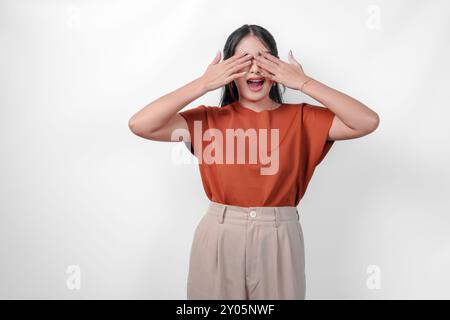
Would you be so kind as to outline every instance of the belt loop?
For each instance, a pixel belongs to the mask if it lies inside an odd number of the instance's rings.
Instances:
[[[275,209],[275,221],[274,225],[276,229],[278,226],[278,220],[279,210],[276,206]]]
[[[220,208],[219,219],[219,224],[222,224],[224,220],[224,214],[226,209],[226,205],[222,204],[222,207]]]
[[[297,219],[300,220],[300,219],[299,213],[297,208],[296,206]]]

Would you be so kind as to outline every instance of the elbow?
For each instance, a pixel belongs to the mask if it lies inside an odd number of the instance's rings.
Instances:
[[[128,126],[131,132],[134,132],[132,133],[137,134],[138,130],[138,127],[134,118],[132,117],[131,117],[128,122]]]
[[[378,127],[380,123],[380,119],[377,113],[374,113],[374,115],[370,120],[368,123],[366,131],[367,131],[367,134],[374,132]]]
[[[154,134],[156,131],[141,124],[133,118],[131,118],[128,122],[128,127],[133,134],[140,137],[152,140],[153,139],[154,139],[155,134]]]
[[[380,123],[380,118],[378,114],[376,112],[372,121],[372,128],[373,130],[371,131],[375,131],[378,127]]]
[[[140,126],[137,120],[133,117],[129,119],[128,123],[128,127],[132,133],[138,136],[143,136],[144,132],[144,130],[141,125]]]

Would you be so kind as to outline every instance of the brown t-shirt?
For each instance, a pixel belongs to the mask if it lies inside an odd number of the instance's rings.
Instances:
[[[190,150],[199,159],[199,168],[205,192],[209,200],[220,203],[247,207],[254,206],[297,206],[304,194],[315,169],[328,152],[334,142],[326,140],[335,114],[327,108],[317,106],[306,103],[292,104],[284,103],[275,109],[258,112],[242,106],[238,101],[222,107],[200,105],[196,108],[185,110],[179,113],[187,122],[191,139]],[[196,132],[194,121],[199,121]]]

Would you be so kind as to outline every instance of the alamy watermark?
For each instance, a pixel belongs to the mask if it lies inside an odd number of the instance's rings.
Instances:
[[[241,128],[229,129],[225,129],[225,137],[221,130],[214,128],[207,129],[202,135],[202,121],[196,120],[194,123],[194,137],[192,142],[195,154],[199,163],[212,164],[246,164],[246,151],[248,148],[248,164],[261,164],[260,171],[261,175],[273,175],[277,173],[279,169],[279,129],[260,129],[250,128],[245,130]],[[178,141],[181,136],[185,142],[189,136],[189,132],[184,129],[175,129],[172,134],[171,141]],[[204,146],[204,141],[211,142]],[[270,153],[268,148],[270,142]]]
[[[369,265],[366,271],[369,276],[368,277],[366,281],[366,285],[368,289],[373,290],[377,290],[381,289],[381,270],[379,266],[375,265]]]
[[[77,265],[69,265],[66,270],[66,274],[70,275],[66,278],[66,285],[69,290],[77,290],[81,289],[81,268]]]

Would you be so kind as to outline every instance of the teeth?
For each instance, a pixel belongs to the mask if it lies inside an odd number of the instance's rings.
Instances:
[[[263,80],[248,80],[248,82],[259,83],[259,82],[263,82]]]

